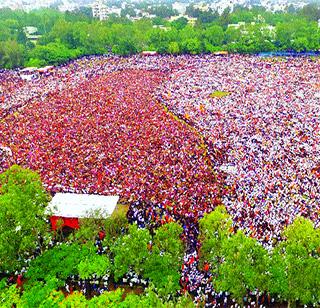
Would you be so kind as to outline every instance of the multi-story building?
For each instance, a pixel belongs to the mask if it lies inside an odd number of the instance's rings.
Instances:
[[[92,14],[94,18],[99,18],[100,20],[104,20],[106,19],[108,15],[108,11],[107,7],[102,0],[98,0],[92,4]]]
[[[189,4],[187,3],[177,2],[175,2],[172,4],[172,8],[178,12],[179,14],[184,15],[186,13],[186,9]]]

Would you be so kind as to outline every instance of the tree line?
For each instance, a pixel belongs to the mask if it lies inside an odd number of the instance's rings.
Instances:
[[[320,9],[318,4],[310,4],[299,10],[295,10],[289,7],[287,11],[271,13],[260,7],[254,7],[250,9],[238,6],[231,13],[228,8],[220,14],[211,10],[203,12],[191,5],[186,9],[189,16],[197,18],[195,25],[189,24],[187,19],[183,17],[173,21],[163,18],[164,12],[151,11],[159,16],[155,18],[132,21],[123,15],[119,17],[113,15],[103,22],[93,19],[87,9],[64,13],[51,9],[43,9],[29,12],[15,11],[8,9],[0,9],[0,68],[13,68],[25,66],[31,66],[56,65],[81,56],[111,53],[125,56],[138,53],[144,50],[153,50],[159,53],[176,54],[185,53],[189,54],[210,53],[217,51],[226,50],[233,53],[254,53],[270,51],[316,51],[320,49],[320,29],[317,22],[320,17]],[[39,40],[33,41],[26,33],[24,28],[29,26],[36,27]]]
[[[171,222],[152,229],[142,228],[128,223],[125,213],[120,211],[106,219],[89,217],[80,221],[80,229],[73,232],[67,237],[62,234],[62,228],[55,232],[51,231],[47,220],[46,207],[50,199],[42,186],[39,175],[14,165],[0,176],[0,274],[3,278],[0,283],[0,307],[98,307],[106,305],[128,307],[138,307],[142,305],[158,307],[193,307],[192,298],[189,294],[179,295],[181,268],[186,247],[181,235],[184,231],[179,222]],[[200,261],[199,267],[211,272],[213,285],[217,291],[228,292],[239,304],[243,304],[250,291],[273,296],[279,302],[283,302],[318,305],[320,301],[320,229],[315,227],[310,220],[300,217],[282,231],[283,240],[275,244],[272,249],[267,249],[255,239],[246,235],[240,230],[235,231],[231,218],[223,206],[219,206],[212,212],[206,215],[199,221]],[[97,295],[94,289],[85,294],[77,288],[77,281],[88,281],[95,284],[101,283],[104,278],[109,290]],[[128,290],[123,279],[129,271],[144,281],[145,285]],[[23,272],[24,286],[15,284],[14,271]],[[74,286],[74,292],[66,297],[66,282]],[[96,237],[102,229],[104,233],[104,237]]]

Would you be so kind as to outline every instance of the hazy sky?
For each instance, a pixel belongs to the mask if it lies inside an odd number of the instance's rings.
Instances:
[[[56,3],[62,4],[63,3],[74,3],[79,5],[83,5],[90,4],[96,1],[97,0],[0,0],[0,6],[6,5],[9,6],[19,6],[23,5],[42,6],[47,6]],[[311,2],[315,2],[320,4],[320,0],[269,0],[275,3],[279,2],[294,3],[305,2],[303,3]],[[208,2],[208,0],[176,0],[177,2],[181,1],[182,2],[199,2],[203,1]],[[229,0],[230,3],[235,3],[238,1],[234,0]],[[103,0],[107,3],[109,1],[107,0]],[[166,0],[164,0],[160,2],[166,2]],[[212,2],[216,2],[219,0],[215,0]],[[260,0],[255,0],[256,3]],[[154,2],[159,2],[159,0],[158,0]],[[251,2],[251,0],[246,1]],[[136,1],[138,0],[133,0]]]

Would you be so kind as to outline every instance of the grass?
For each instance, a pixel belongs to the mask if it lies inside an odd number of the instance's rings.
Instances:
[[[227,96],[231,94],[231,92],[219,91],[215,91],[209,95],[211,96],[209,97],[214,98],[221,98]]]
[[[129,205],[119,204],[119,202],[116,206],[115,210],[114,211],[111,216],[112,217],[126,216],[126,214],[129,208]]]

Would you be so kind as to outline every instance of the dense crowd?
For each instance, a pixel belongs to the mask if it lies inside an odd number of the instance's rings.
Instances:
[[[170,75],[168,82],[164,83],[159,92],[159,98],[175,113],[193,125],[204,135],[216,170],[227,173],[226,183],[231,188],[229,194],[225,195],[223,201],[233,218],[235,225],[243,229],[269,247],[277,241],[284,226],[290,224],[298,214],[312,219],[319,227],[320,181],[319,172],[320,158],[320,82],[319,59],[312,59],[307,57],[266,59],[258,57],[233,55],[228,57],[214,58],[210,56],[187,58],[184,62],[184,67]],[[215,97],[215,92],[223,92],[225,96]]]
[[[202,138],[185,124],[175,120],[173,116],[169,116],[161,105],[157,103],[153,96],[154,89],[164,80],[164,71],[170,69],[170,62],[164,58],[142,58],[136,57],[128,60],[116,57],[108,58],[86,58],[57,69],[52,75],[30,81],[25,87],[32,89],[37,88],[38,94],[22,108],[8,116],[0,124],[0,146],[11,149],[14,162],[39,171],[48,190],[52,192],[63,191],[102,194],[119,194],[125,201],[142,200],[161,204],[177,212],[186,212],[213,208],[218,201],[219,191],[219,183],[212,171],[208,162]],[[28,90],[21,89],[22,94]]]
[[[70,62],[69,64],[58,67],[45,73],[40,70],[36,70],[32,68],[24,70],[0,70],[0,118],[20,108],[32,103],[36,100],[44,101],[50,92],[55,92],[77,87],[81,83],[85,81],[91,80],[91,78],[115,71],[138,68],[139,69],[168,71],[172,68],[173,62],[167,61],[165,57],[159,59],[135,57],[125,59],[121,57],[113,56],[109,56],[101,57],[95,56],[93,57],[85,57],[79,60]]]
[[[37,76],[28,82],[19,80],[19,72],[0,72],[0,81],[0,169],[15,163],[38,170],[48,190],[54,193],[58,191],[103,194],[119,194],[122,200],[131,203],[128,216],[130,222],[135,222],[141,227],[155,227],[172,220],[180,221],[184,229],[183,238],[187,246],[180,283],[183,291],[190,291],[197,300],[206,302],[208,306],[218,303],[222,305],[232,304],[227,294],[214,292],[208,269],[199,270],[198,218],[215,207],[222,200],[234,220],[234,229],[240,228],[270,248],[279,240],[281,231],[298,215],[304,215],[320,225],[320,82],[319,59],[303,58],[265,58],[236,55],[225,57],[186,56],[169,56],[120,58],[115,56],[84,58],[57,68],[47,76]],[[261,294],[252,294],[246,301],[253,302],[274,301]],[[134,273],[128,273],[125,281],[142,283]],[[222,91],[223,95],[215,95],[215,91]],[[167,113],[164,104],[173,113]],[[79,288],[87,288],[84,282]]]

